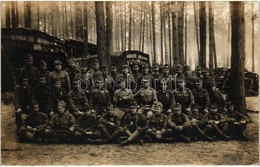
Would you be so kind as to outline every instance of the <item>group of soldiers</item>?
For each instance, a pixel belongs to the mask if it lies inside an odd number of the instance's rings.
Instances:
[[[51,72],[47,71],[47,65],[45,61],[41,61],[38,69],[33,66],[33,55],[27,54],[25,60],[25,66],[21,70],[18,76],[18,83],[15,89],[15,120],[17,128],[17,132],[21,141],[38,142],[53,142],[57,143],[64,142],[89,143],[119,143],[123,146],[135,142],[167,142],[180,141],[187,142],[201,140],[211,141],[216,140],[228,140],[232,139],[245,140],[249,139],[243,134],[249,121],[248,117],[234,110],[234,106],[231,101],[226,101],[223,96],[217,88],[214,79],[210,77],[208,69],[202,69],[198,65],[193,72],[188,65],[183,66],[177,65],[171,75],[169,65],[165,64],[161,70],[158,63],[153,63],[151,70],[149,65],[143,65],[140,74],[140,64],[134,63],[129,66],[123,63],[120,74],[117,70],[117,67],[113,64],[109,70],[107,65],[100,66],[98,59],[93,62],[93,69],[82,68],[78,68],[77,62],[72,59],[68,61],[69,65],[68,69],[62,70],[62,63],[59,59],[54,61],[54,71]],[[21,115],[26,115],[25,120]]]

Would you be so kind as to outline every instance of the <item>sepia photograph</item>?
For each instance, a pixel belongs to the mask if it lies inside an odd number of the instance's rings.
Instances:
[[[1,145],[1,165],[7,166],[66,165],[201,165],[259,165],[259,13],[259,1],[80,1],[15,1],[1,1]]]

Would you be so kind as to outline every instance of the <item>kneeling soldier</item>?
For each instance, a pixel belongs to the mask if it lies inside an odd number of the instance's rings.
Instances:
[[[30,141],[34,141],[41,142],[45,135],[45,129],[48,125],[49,120],[47,115],[41,112],[39,112],[39,106],[37,102],[33,102],[32,106],[31,104],[31,109],[32,113],[25,119],[25,123],[24,124],[19,130],[19,135],[21,138],[21,140]]]
[[[249,139],[249,138],[244,135],[244,131],[246,130],[246,126],[249,121],[249,118],[246,116],[234,110],[234,107],[232,103],[230,102],[228,103],[227,104],[227,112],[225,114],[227,121],[229,124],[229,126],[228,133],[236,139],[240,140],[244,140],[245,141]]]
[[[47,136],[48,137],[56,142],[60,142],[71,141],[72,137],[73,137],[76,125],[76,121],[74,117],[70,113],[66,111],[66,104],[64,101],[60,101],[58,104],[58,114],[53,115],[50,120],[49,126],[47,127],[45,131]]]
[[[99,129],[99,124],[100,124],[97,118],[97,115],[95,110],[88,110],[83,116],[79,117],[79,118],[77,122],[77,129],[75,133],[76,141],[78,143],[93,143],[98,144],[99,140],[101,136],[101,132]]]
[[[177,141],[180,140],[187,143],[190,142],[190,138],[188,136],[190,132],[191,128],[190,121],[186,114],[182,113],[182,106],[178,103],[177,103],[174,108],[174,109],[173,113],[169,115],[168,121],[168,125],[172,130],[173,137],[177,139]]]

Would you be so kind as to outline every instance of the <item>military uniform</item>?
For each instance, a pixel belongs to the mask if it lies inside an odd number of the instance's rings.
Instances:
[[[215,89],[208,92],[209,94],[210,104],[214,104],[215,105],[220,109],[224,109],[226,107],[225,100],[223,96],[220,91],[215,88]]]
[[[194,97],[190,89],[186,88],[185,87],[183,91],[181,88],[177,88],[174,92],[173,94],[174,94],[175,101],[176,103],[180,103],[182,106],[182,111],[184,111],[188,108],[190,108],[190,105],[194,103]]]
[[[92,74],[93,80],[100,79],[102,76],[102,72],[99,68],[99,62],[96,58],[96,60],[94,60],[93,64],[95,68],[88,71],[89,74],[90,72],[91,76]]]
[[[62,87],[59,88],[55,87],[54,87],[51,92],[52,94],[52,106],[54,113],[57,113],[57,105],[59,101],[67,101],[67,96],[66,89]],[[57,81],[55,82],[59,82],[61,81]]]
[[[42,60],[41,59],[40,63],[37,76],[38,76],[38,78],[41,76],[45,76],[47,80],[47,84],[48,83],[50,79],[49,80],[50,71],[46,70],[47,66],[46,62]]]
[[[52,93],[50,88],[46,85],[38,85],[35,89],[35,97],[38,103],[39,103],[40,111],[48,115],[49,115],[50,112],[53,111],[52,98]]]
[[[209,94],[208,94],[207,90],[206,90],[202,88],[197,88],[193,90],[192,93],[194,97],[196,105],[197,104],[198,104],[200,112],[205,112],[205,110],[207,110],[209,106],[210,102],[209,98]],[[196,85],[200,85],[200,87],[202,83],[200,79],[199,81],[197,81]]]
[[[157,95],[158,101],[162,103],[163,105],[163,113],[166,114],[170,114],[166,112],[170,109],[171,111],[173,107],[176,103],[175,98],[173,92],[167,89],[165,90],[161,90],[157,92]]]
[[[124,81],[126,84],[126,88],[130,89],[134,91],[136,91],[138,89],[138,85],[135,81],[134,77],[129,73],[126,72],[124,73],[123,74],[119,76],[118,80]],[[122,69],[125,70],[123,69],[128,69],[128,65],[124,64],[126,65],[122,65]]]
[[[215,83],[215,79],[209,76],[209,71],[207,68],[203,70],[203,88],[207,90],[208,92],[212,89],[211,88],[212,83]]]
[[[167,86],[169,90],[173,90],[175,89],[175,85],[174,87],[172,77],[169,73],[169,65],[167,64],[166,63],[163,67],[163,75],[161,76],[159,80],[161,80],[158,82],[163,83],[169,85]],[[162,89],[161,86],[160,89]]]

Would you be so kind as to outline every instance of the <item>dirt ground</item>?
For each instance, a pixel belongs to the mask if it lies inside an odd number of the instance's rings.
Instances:
[[[1,155],[2,165],[178,165],[238,165],[259,164],[259,117],[258,112],[249,113],[253,122],[248,125],[246,133],[252,140],[246,142],[238,141],[233,141],[195,142],[187,144],[181,143],[161,144],[149,143],[142,146],[138,145],[132,145],[124,147],[123,148],[115,144],[95,145],[81,145],[57,144],[43,145],[18,143],[15,133],[14,116],[13,111],[14,107],[11,105],[4,105],[2,102],[1,119]],[[247,107],[252,110],[259,111],[258,106],[258,97],[247,98]]]

